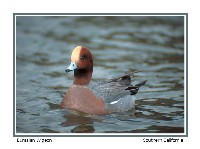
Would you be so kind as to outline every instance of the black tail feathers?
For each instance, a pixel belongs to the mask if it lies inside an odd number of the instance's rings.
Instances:
[[[146,80],[144,81],[143,81],[135,85],[135,86],[139,87],[143,85],[148,81]]]
[[[133,95],[137,94],[137,93],[140,87],[146,83],[148,81],[146,80],[144,81],[143,81],[139,83],[134,86],[130,86],[125,89],[125,90],[129,90],[132,96]]]

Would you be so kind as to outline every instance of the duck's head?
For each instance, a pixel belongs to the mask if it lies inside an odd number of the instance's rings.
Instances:
[[[69,72],[75,70],[79,70],[92,71],[93,69],[93,60],[91,52],[86,48],[86,47],[78,46],[73,50],[71,57],[71,62],[70,66],[64,71]]]

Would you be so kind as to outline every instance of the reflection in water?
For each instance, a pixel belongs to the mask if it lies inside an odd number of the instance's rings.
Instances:
[[[76,126],[70,131],[73,133],[86,133],[95,132],[95,130],[93,126],[93,121],[95,120],[91,117],[89,117],[85,115],[69,114],[65,114],[64,116],[66,119],[66,121],[61,124],[61,125],[65,127]]]
[[[95,132],[95,130],[92,125],[88,124],[90,125],[86,124],[79,124],[81,125],[74,127],[76,128],[73,128],[71,132],[74,133],[91,133]]]
[[[84,132],[91,133],[95,132],[132,133],[180,133],[184,132],[184,101],[184,89],[185,85],[184,78],[184,18],[181,16],[106,16],[63,16],[59,17],[41,16],[17,16],[16,19],[16,114],[16,133],[71,133]],[[137,95],[135,110],[131,110],[127,112],[98,116],[91,116],[79,114],[68,113],[58,107],[66,91],[72,83],[73,77],[73,73],[67,75],[64,71],[70,62],[71,51],[78,45],[86,46],[90,49],[94,56],[94,67],[93,80],[98,81],[112,78],[134,70],[144,70],[134,76],[138,81],[146,79],[149,81],[141,89]],[[138,83],[133,79],[133,84]]]

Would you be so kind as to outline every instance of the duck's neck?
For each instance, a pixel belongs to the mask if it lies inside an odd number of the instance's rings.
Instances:
[[[73,84],[78,85],[85,85],[89,84],[90,81],[92,77],[92,74],[93,70],[91,69],[87,70],[89,69],[76,69],[78,70],[74,70],[74,80]]]

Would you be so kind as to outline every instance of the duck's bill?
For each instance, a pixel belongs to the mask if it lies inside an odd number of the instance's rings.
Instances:
[[[70,66],[65,70],[67,73],[76,69],[77,69],[77,66],[75,62],[71,62]]]

